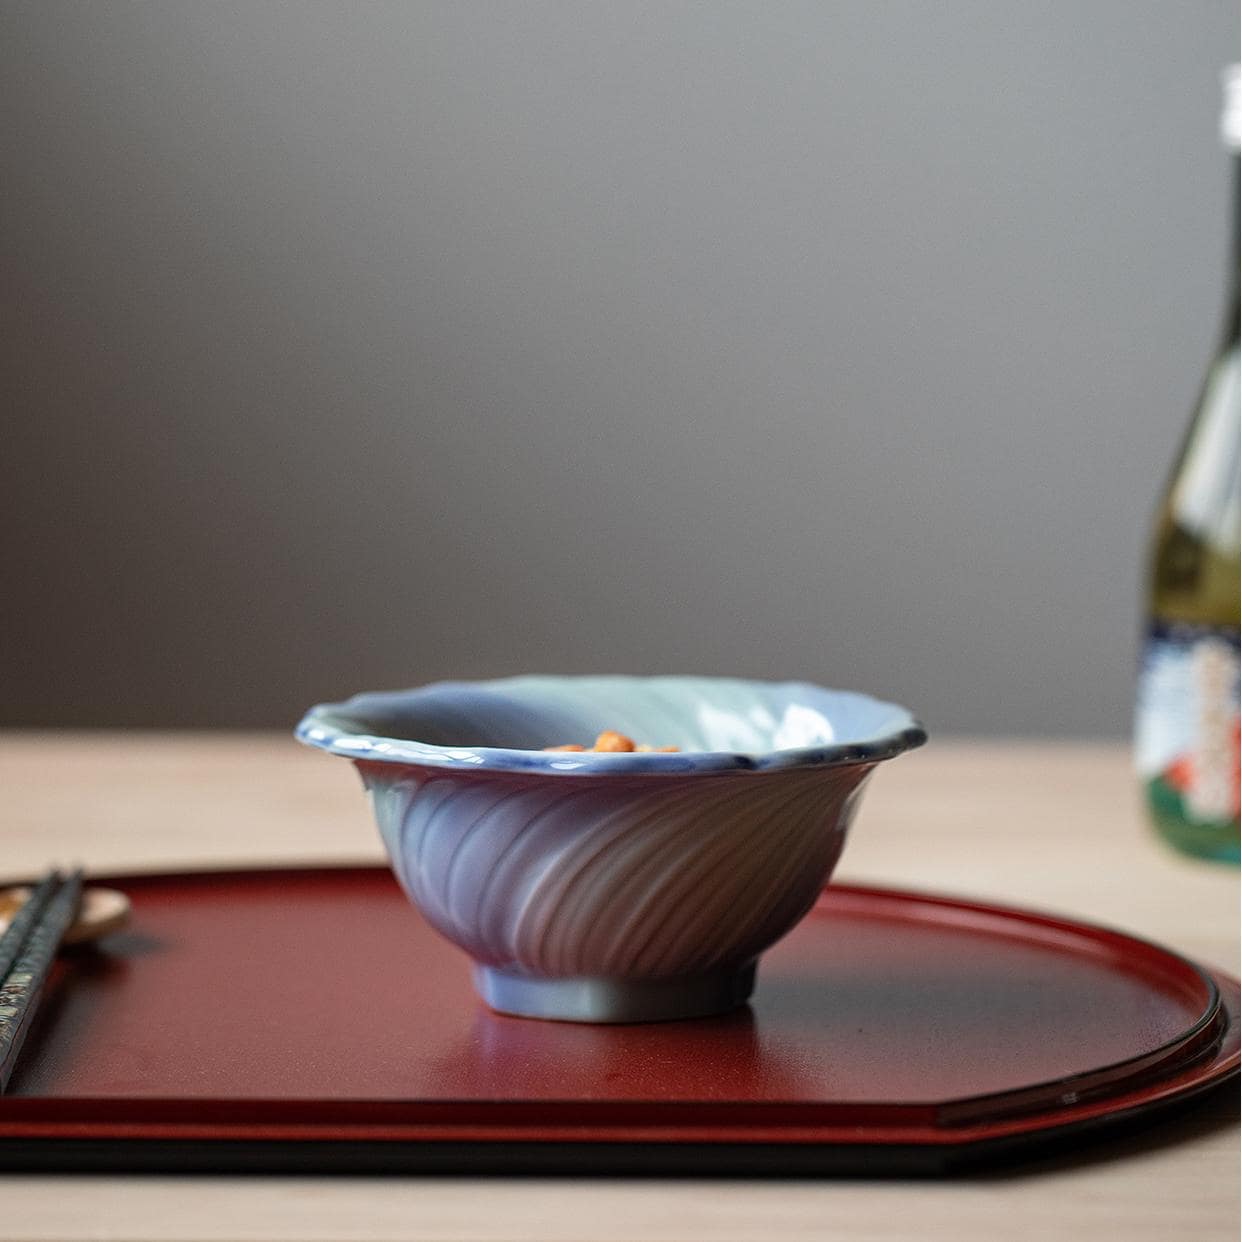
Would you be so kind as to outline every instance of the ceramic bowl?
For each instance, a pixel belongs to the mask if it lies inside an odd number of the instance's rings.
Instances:
[[[906,709],[868,697],[805,684],[680,677],[524,677],[485,682],[444,682],[409,691],[367,694],[311,709],[296,729],[300,741],[354,761],[360,772],[394,870],[409,897],[434,927],[473,958],[476,990],[494,1010],[531,1017],[594,1022],[666,1020],[722,1012],[743,1003],[753,989],[757,957],[808,913],[839,857],[865,782],[877,764],[925,741],[925,732]],[[587,746],[606,728],[655,746],[677,746],[677,753],[545,752],[544,747],[576,742]]]

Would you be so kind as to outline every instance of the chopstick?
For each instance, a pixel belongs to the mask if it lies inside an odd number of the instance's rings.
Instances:
[[[7,973],[0,975],[0,1094],[6,1089],[61,941],[77,915],[82,889],[82,870],[77,868],[65,879],[55,870],[44,877],[0,939],[0,968],[8,964]]]
[[[0,980],[4,979],[12,968],[31,928],[50,900],[60,881],[59,873],[53,868],[38,883],[0,937]]]

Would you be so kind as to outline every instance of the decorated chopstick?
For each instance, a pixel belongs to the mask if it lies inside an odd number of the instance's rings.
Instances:
[[[6,977],[14,965],[32,927],[47,905],[61,880],[59,872],[54,869],[48,871],[34,888],[0,937],[0,982]]]
[[[25,936],[6,975],[0,978],[0,1094],[6,1089],[61,941],[76,917],[81,898],[82,872],[77,870],[61,883],[58,872],[44,879],[13,921],[15,925],[34,902],[36,894],[42,894],[42,901],[25,925]],[[5,941],[13,928],[12,923],[5,935]],[[49,891],[43,891],[50,880]]]

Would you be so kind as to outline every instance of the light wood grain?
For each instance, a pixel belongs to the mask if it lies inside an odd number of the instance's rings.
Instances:
[[[594,1240],[711,1238],[716,1242],[763,1238],[879,1240],[1121,1238],[1137,1242],[1236,1239],[1239,1223],[1237,1109],[1229,1100],[1146,1134],[1001,1176],[935,1181],[754,1182],[417,1179],[237,1179],[0,1177],[0,1239],[167,1239],[171,1240],[278,1239]],[[1108,744],[935,743],[877,772],[841,868],[839,878],[946,891],[1060,911],[1129,929],[1236,972],[1238,952],[1238,872],[1179,858],[1153,840],[1142,821],[1126,748]],[[346,766],[269,735],[127,734],[9,734],[0,739],[0,784],[6,804],[0,834],[0,881],[23,879],[54,860],[84,862],[92,871],[378,859],[381,851],[356,779]]]

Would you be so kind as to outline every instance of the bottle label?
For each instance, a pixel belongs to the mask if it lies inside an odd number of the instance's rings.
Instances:
[[[1239,813],[1239,636],[1237,629],[1157,622],[1150,625],[1144,647],[1139,683],[1136,729],[1136,763],[1152,803],[1166,816],[1194,825],[1236,823]]]

